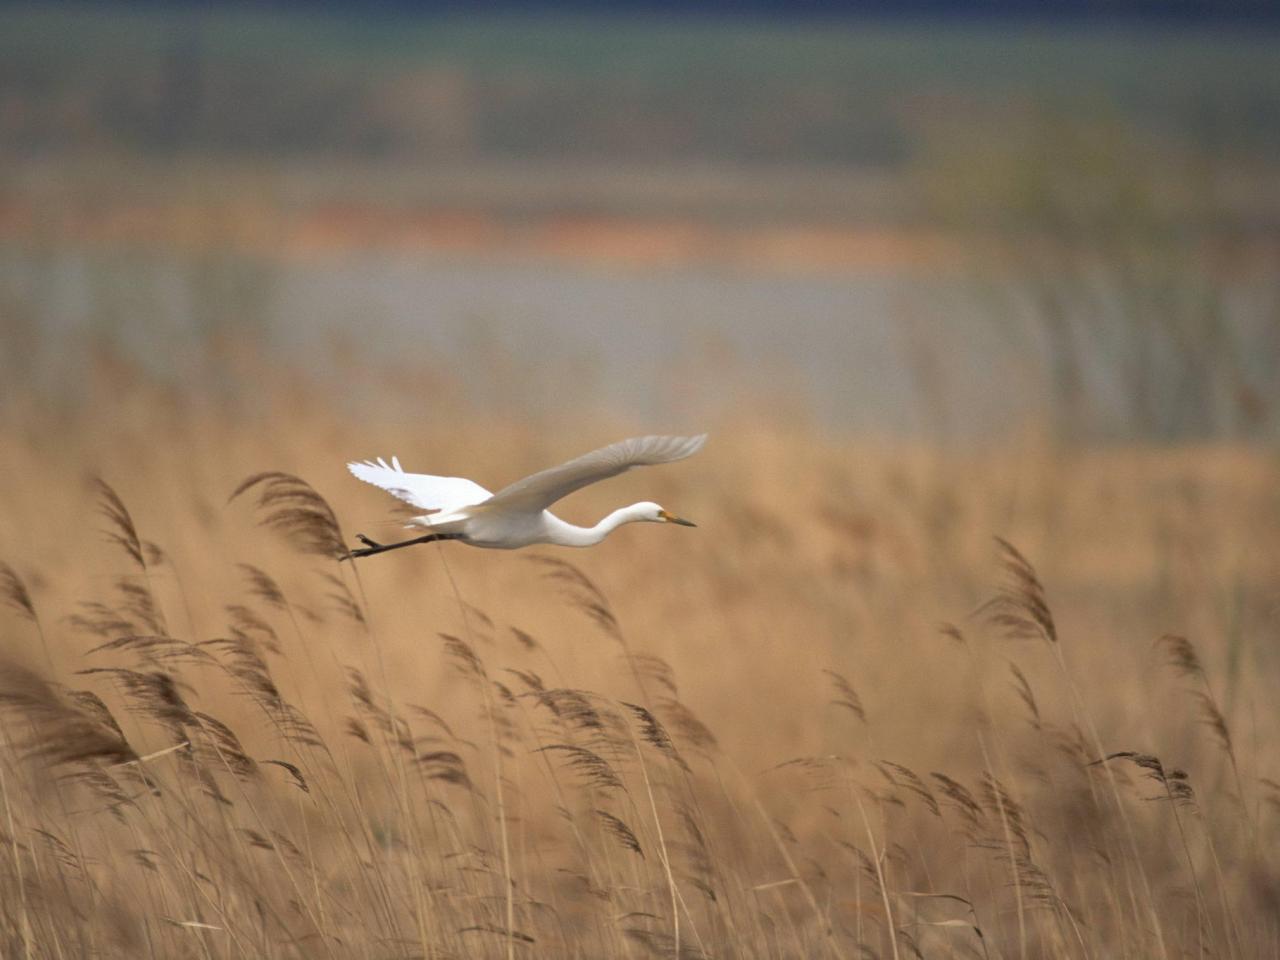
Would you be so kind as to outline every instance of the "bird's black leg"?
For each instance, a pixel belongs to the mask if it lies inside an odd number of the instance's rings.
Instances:
[[[340,559],[351,559],[364,557],[417,544],[443,540],[463,539],[463,534],[457,533],[443,533],[439,534],[430,534],[391,544],[380,544],[368,538],[362,534],[357,534],[357,539],[366,546],[361,549],[350,551],[348,555]]]

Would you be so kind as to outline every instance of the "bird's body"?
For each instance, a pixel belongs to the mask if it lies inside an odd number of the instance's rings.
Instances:
[[[426,535],[386,546],[360,536],[366,548],[351,552],[355,558],[430,540],[456,539],[480,548],[515,549],[539,543],[581,547],[597,544],[621,524],[640,521],[669,522],[690,526],[694,525],[668,513],[655,503],[645,501],[615,510],[591,528],[569,524],[547,509],[551,504],[587,485],[621,473],[634,466],[672,462],[695,454],[705,444],[705,435],[693,437],[653,436],[624,440],[515,482],[494,494],[469,479],[406,473],[396,459],[348,463],[349,470],[358,478],[386,490],[402,500],[426,512],[409,520],[406,525],[426,529]]]
[[[458,532],[470,545],[501,549],[515,549],[536,544],[550,544],[579,547],[591,546],[600,542],[620,524],[637,520],[654,519],[647,514],[660,510],[656,504],[642,503],[616,510],[592,527],[582,527],[566,522],[547,509],[538,512],[486,511],[483,503],[469,510],[465,518],[432,523],[429,518],[416,518],[413,524],[428,527],[434,532]]]

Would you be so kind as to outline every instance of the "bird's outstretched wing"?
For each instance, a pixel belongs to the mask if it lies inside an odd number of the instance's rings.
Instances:
[[[381,458],[376,461],[350,462],[347,466],[351,473],[359,479],[381,488],[402,500],[429,513],[448,513],[462,507],[476,504],[489,499],[491,495],[489,491],[469,479],[408,473],[403,470],[397,458],[393,457],[390,464]]]
[[[706,441],[706,434],[692,437],[650,436],[627,439],[596,450],[563,464],[529,476],[500,490],[489,502],[494,506],[521,506],[531,509],[544,509],[569,494],[595,482],[620,474],[634,466],[661,464],[686,458],[700,450]]]

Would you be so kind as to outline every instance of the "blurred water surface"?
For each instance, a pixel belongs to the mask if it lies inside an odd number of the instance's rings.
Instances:
[[[338,384],[352,355],[375,365],[432,372],[463,381],[468,399],[491,408],[551,412],[558,406],[588,404],[630,417],[668,422],[699,412],[725,412],[740,404],[791,396],[789,413],[811,413],[830,425],[872,432],[914,432],[923,425],[901,313],[958,292],[955,284],[883,270],[814,275],[708,266],[636,269],[560,262],[376,252],[278,260],[240,258],[214,265],[163,255],[105,256],[88,250],[60,250],[37,265],[9,256],[5,271],[47,291],[38,321],[46,340],[35,366],[54,381],[72,384],[101,335],[160,378],[177,378],[203,355],[215,330],[264,346],[279,360]],[[991,339],[958,311],[930,332],[940,348],[963,353],[962,364],[978,370]],[[978,388],[964,403],[970,428],[997,413],[996,398]]]

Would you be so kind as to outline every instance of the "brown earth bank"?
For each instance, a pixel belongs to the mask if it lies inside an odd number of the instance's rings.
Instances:
[[[255,205],[187,206],[101,203],[53,211],[37,204],[12,201],[0,205],[0,241],[198,249],[229,247],[276,255],[304,257],[316,253],[372,249],[433,251],[448,254],[545,258],[642,266],[665,266],[696,263],[756,266],[782,270],[819,271],[945,267],[957,260],[956,242],[937,230],[886,226],[844,226],[795,223],[723,225],[693,219],[582,214],[508,218],[481,210],[455,209],[392,210],[350,203],[334,203],[297,213],[264,209]]]

